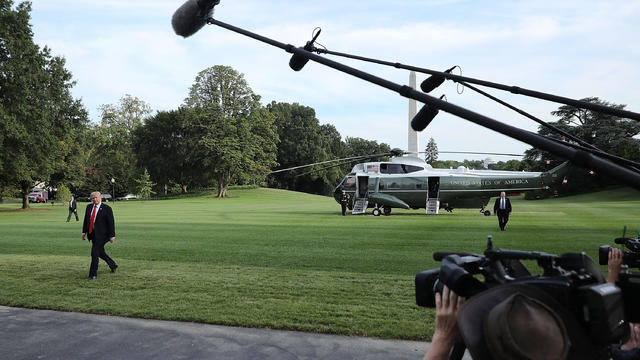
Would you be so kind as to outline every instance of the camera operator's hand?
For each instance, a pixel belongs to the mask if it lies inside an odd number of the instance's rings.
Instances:
[[[630,323],[630,337],[627,343],[623,344],[621,347],[622,350],[628,350],[636,348],[640,348],[640,323]]]
[[[449,289],[448,287],[444,286],[443,292],[435,294],[436,311],[435,328],[432,343],[424,359],[426,360],[447,359],[450,351],[456,340],[460,335],[456,319],[457,313],[465,298],[460,297]]]
[[[614,283],[618,278],[619,274],[621,270],[622,260],[623,255],[621,250],[616,248],[612,248],[608,255],[608,271],[607,282]]]

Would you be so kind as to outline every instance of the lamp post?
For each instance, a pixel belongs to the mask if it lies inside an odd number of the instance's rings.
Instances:
[[[116,200],[115,199],[115,180],[112,176],[111,180],[112,186],[112,199]]]

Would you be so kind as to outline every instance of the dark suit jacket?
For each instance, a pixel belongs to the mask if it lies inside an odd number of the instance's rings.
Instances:
[[[75,211],[77,207],[76,201],[75,199],[69,202],[69,207],[70,209]]]
[[[512,209],[509,198],[506,198],[505,196],[505,209],[507,213],[511,213],[512,211]],[[500,197],[498,197],[495,202],[494,207],[494,213],[497,213],[500,209]]]
[[[83,225],[83,233],[87,234],[89,240],[107,242],[111,237],[115,237],[115,224],[112,210],[108,205],[101,203],[100,207],[96,214],[92,233],[88,233],[91,214],[94,204],[92,203],[86,207]]]

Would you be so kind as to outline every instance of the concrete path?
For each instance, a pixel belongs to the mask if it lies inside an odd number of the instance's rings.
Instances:
[[[388,360],[399,359],[422,359],[429,345],[425,342],[385,340],[368,338],[336,336],[296,332],[240,328],[191,323],[141,319],[41,310],[33,310],[0,306],[0,359],[6,360],[29,359],[65,360],[136,359],[272,359],[276,360],[315,359],[349,360],[354,359]]]

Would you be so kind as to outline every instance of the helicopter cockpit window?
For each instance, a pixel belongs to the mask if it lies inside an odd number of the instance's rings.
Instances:
[[[343,189],[348,190],[355,190],[356,181],[356,177],[354,176],[349,176],[344,183],[343,188]]]
[[[364,164],[356,164],[352,169],[351,173],[362,172],[364,171]]]
[[[379,165],[377,164],[368,164],[367,167],[367,173],[378,173],[379,171]]]
[[[380,166],[380,173],[385,174],[403,174],[410,173],[423,170],[423,168],[418,166],[412,165],[403,164],[389,163],[381,163]]]

